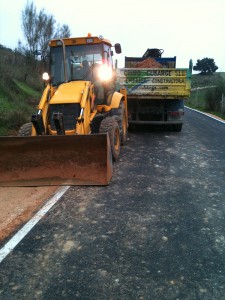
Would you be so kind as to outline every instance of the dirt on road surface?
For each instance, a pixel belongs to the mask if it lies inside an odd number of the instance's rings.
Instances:
[[[25,223],[37,212],[39,208],[43,206],[50,197],[55,193],[58,188],[57,186],[47,186],[45,187],[0,187],[0,242],[17,230],[21,225]]]

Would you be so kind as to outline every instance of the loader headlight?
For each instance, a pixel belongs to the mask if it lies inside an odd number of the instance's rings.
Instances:
[[[112,74],[112,69],[106,65],[101,65],[101,66],[98,71],[99,71],[98,75],[100,80],[105,81],[110,81],[108,80],[112,79],[113,73]]]
[[[42,75],[42,78],[44,81],[48,81],[50,78],[48,73],[46,72],[45,71]]]

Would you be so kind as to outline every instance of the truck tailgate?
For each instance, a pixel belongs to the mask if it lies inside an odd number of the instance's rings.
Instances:
[[[118,84],[120,88],[125,88],[129,97],[132,98],[146,98],[151,97],[151,99],[160,99],[164,98],[168,99],[187,98],[190,96],[190,84],[191,74],[189,69],[182,69],[162,68],[154,69],[126,68],[117,69],[117,78]]]

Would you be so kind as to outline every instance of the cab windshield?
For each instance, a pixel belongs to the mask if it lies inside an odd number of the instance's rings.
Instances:
[[[88,80],[88,76],[90,68],[94,64],[103,64],[103,58],[102,56],[103,52],[103,48],[102,44],[97,44],[93,45],[87,44],[89,45],[79,45],[65,46],[65,69],[64,66],[64,61],[63,48],[61,45],[56,47],[51,47],[50,54],[50,65],[51,81],[53,85],[57,85],[64,82],[74,80]]]

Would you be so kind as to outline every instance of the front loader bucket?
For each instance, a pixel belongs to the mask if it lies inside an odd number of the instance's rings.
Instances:
[[[0,137],[0,186],[34,186],[57,185],[108,185],[113,173],[111,149],[108,134],[92,134],[94,135],[47,136],[11,137]]]

